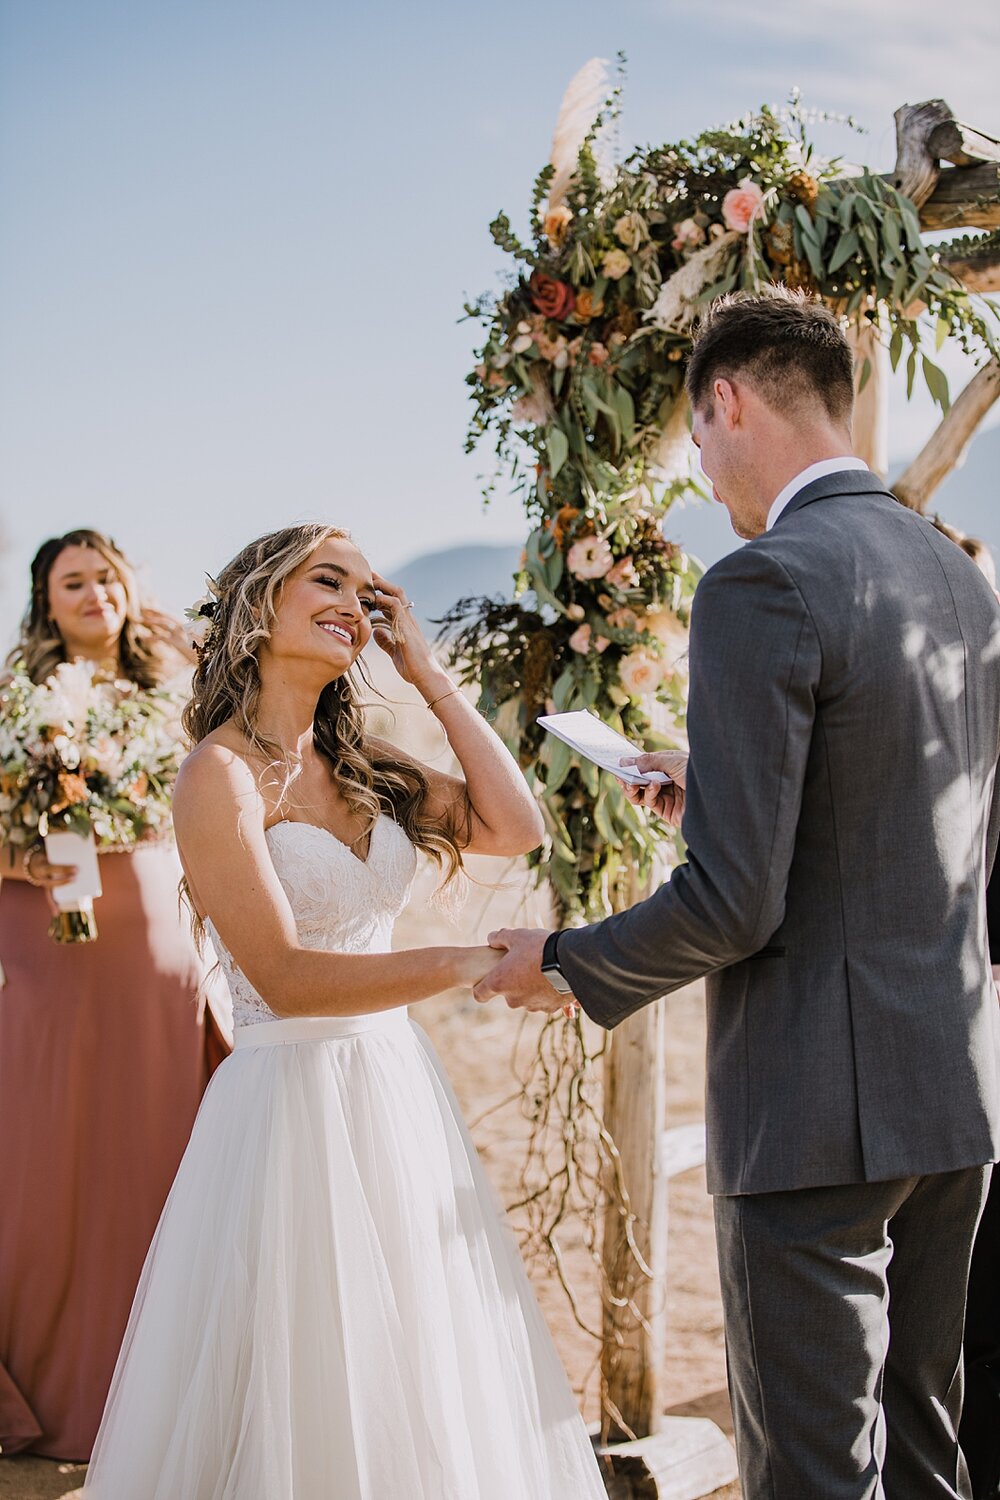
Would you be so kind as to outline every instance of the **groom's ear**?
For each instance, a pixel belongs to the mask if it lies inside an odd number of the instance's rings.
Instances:
[[[713,395],[716,419],[721,421],[729,431],[739,425],[743,405],[740,388],[728,379],[720,377],[715,380],[713,387]]]

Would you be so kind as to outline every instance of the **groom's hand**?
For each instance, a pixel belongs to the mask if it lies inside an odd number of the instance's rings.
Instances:
[[[621,765],[633,765],[639,772],[660,771],[672,778],[667,784],[654,783],[640,786],[620,782],[627,798],[633,805],[652,812],[672,826],[679,827],[682,820],[685,802],[686,769],[689,757],[680,750],[640,754],[629,760],[622,760]]]
[[[542,955],[548,931],[533,929],[502,929],[488,934],[488,945],[498,950],[498,963],[473,989],[476,1001],[485,1002],[497,995],[503,995],[509,1008],[552,1013],[568,1008],[573,999],[556,991],[541,972]]]

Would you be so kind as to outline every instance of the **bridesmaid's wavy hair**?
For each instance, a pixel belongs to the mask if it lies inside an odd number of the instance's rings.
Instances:
[[[198,659],[192,697],[183,714],[184,727],[194,745],[227,722],[233,722],[251,753],[267,766],[284,766],[283,796],[301,770],[282,747],[262,734],[256,721],[261,686],[258,658],[259,647],[269,638],[286,580],[305,564],[318,547],[328,540],[351,540],[348,531],[312,522],[284,528],[255,539],[227,564],[215,581],[215,606],[210,633]],[[368,832],[382,812],[393,818],[413,844],[428,854],[450,879],[461,869],[461,845],[454,829],[424,815],[429,781],[419,765],[371,740],[366,733],[363,704],[352,671],[327,683],[319,697],[314,716],[314,743],[331,767],[349,807],[366,817]],[[358,663],[355,668],[367,689],[373,687]],[[467,841],[471,829],[460,830]]]
[[[66,658],[65,644],[50,614],[49,586],[52,569],[63,551],[74,545],[98,552],[124,586],[127,611],[119,639],[119,654],[122,674],[143,689],[157,688],[178,671],[190,654],[184,647],[180,623],[142,600],[132,564],[109,536],[90,528],[78,528],[43,542],[31,563],[31,593],[29,605],[20,627],[18,643],[7,659],[9,666],[20,658],[34,683],[44,682]]]

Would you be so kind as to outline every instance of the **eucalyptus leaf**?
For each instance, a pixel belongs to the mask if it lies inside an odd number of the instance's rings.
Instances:
[[[547,735],[539,756],[547,771],[545,785],[547,794],[552,795],[561,787],[573,763],[573,752],[567,744],[553,735]]]
[[[842,232],[827,266],[828,273],[832,274],[839,270],[847,261],[857,254],[860,246],[859,236],[855,228]]]
[[[565,433],[556,424],[552,424],[547,428],[546,439],[546,450],[550,477],[554,480],[562,468],[568,456],[569,450],[569,442]]]
[[[949,410],[950,401],[948,380],[944,372],[925,355],[921,358],[924,378],[928,390],[932,398],[945,414]]]

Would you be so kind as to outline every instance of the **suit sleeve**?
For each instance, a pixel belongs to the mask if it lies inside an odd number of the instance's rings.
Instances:
[[[815,716],[821,665],[820,642],[801,594],[785,568],[764,549],[750,546],[717,564],[699,584],[692,616],[688,729],[691,750],[683,827],[689,857],[649,899],[596,925],[564,931],[559,941],[559,963],[584,1009],[598,1023],[611,1028],[643,1005],[706,974],[758,952],[781,924]]]

